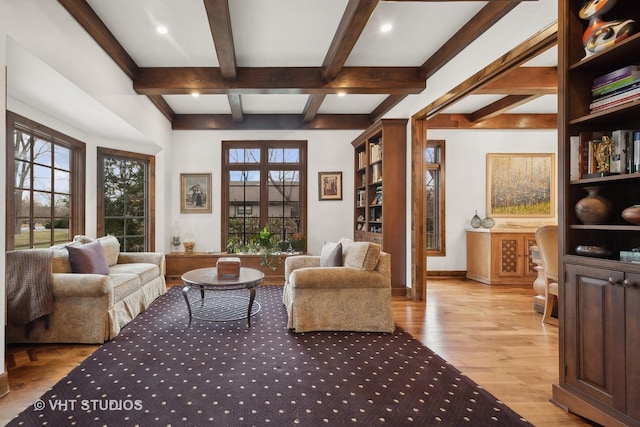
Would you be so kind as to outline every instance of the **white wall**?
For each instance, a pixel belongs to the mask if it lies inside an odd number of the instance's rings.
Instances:
[[[164,218],[166,199],[164,188],[170,187],[171,129],[169,122],[146,97],[138,96],[133,90],[131,81],[90,37],[57,1],[27,0],[0,0],[0,113],[0,165],[6,165],[6,108],[87,143],[87,200],[85,204],[88,235],[96,236],[96,151],[98,146],[155,154],[157,168],[156,225],[157,249],[162,251],[167,229]],[[4,249],[6,214],[4,209],[0,209],[0,228],[1,244]],[[5,318],[5,292],[0,292],[0,317]],[[0,257],[0,276],[4,287],[5,257]],[[0,176],[0,186],[6,195],[6,180],[4,172]],[[4,360],[4,345],[0,349],[0,360]],[[4,327],[0,331],[0,340],[4,343]]]
[[[6,116],[5,112],[6,108],[6,48],[5,37],[0,30],[0,164],[5,171],[6,159],[6,151],[4,148],[6,145]],[[0,209],[0,234],[4,248],[4,238],[6,230],[6,213],[5,209]],[[6,313],[6,292],[2,291],[0,294],[0,317],[4,324]],[[6,174],[2,173],[0,176],[0,194],[6,194]],[[5,278],[5,255],[0,258],[0,278]],[[4,345],[5,339],[5,327],[0,329],[0,342]],[[5,346],[1,344],[0,349],[0,360],[4,360],[5,356]],[[5,373],[5,365],[3,364],[0,372]]]
[[[308,190],[307,203],[308,226],[307,231],[307,248],[310,253],[319,254],[323,241],[335,241],[342,237],[353,237],[353,200],[354,194],[353,177],[353,147],[349,143],[359,135],[361,131],[314,131],[174,131],[172,143],[174,147],[172,158],[173,165],[170,209],[167,214],[167,220],[172,224],[177,220],[183,235],[189,227],[194,232],[197,251],[224,251],[221,242],[221,144],[222,140],[308,140],[308,152],[307,185]],[[180,195],[180,173],[212,173],[212,214],[181,214],[179,205]],[[322,171],[343,171],[343,199],[339,201],[318,201],[318,173]]]
[[[168,230],[164,217],[167,193],[163,189],[170,186],[171,125],[148,98],[136,95],[129,78],[80,26],[59,3],[54,1],[24,0],[20,1],[0,0],[0,37],[3,42],[7,67],[7,108],[15,112],[86,143],[87,152],[86,165],[86,235],[96,236],[96,177],[97,147],[104,147],[156,155],[156,180],[158,191],[156,197],[156,249],[164,252]],[[29,16],[29,25],[25,25],[24,16]]]
[[[486,153],[555,153],[557,171],[557,130],[521,131],[455,130],[430,130],[427,134],[429,139],[446,141],[445,177],[446,217],[446,257],[427,257],[427,270],[436,271],[466,271],[466,240],[465,229],[470,227],[469,222],[477,210],[479,216],[483,218],[486,212]],[[496,227],[504,226],[506,222],[524,224],[541,222],[557,222],[557,202],[555,217],[547,219],[496,218]]]

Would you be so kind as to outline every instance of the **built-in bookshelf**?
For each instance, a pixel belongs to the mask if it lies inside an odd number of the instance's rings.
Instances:
[[[634,65],[640,63],[640,34],[635,33],[587,56],[582,40],[590,23],[578,15],[585,4],[584,0],[558,1],[559,100],[558,121],[559,149],[559,317],[559,382],[553,385],[553,400],[562,407],[603,425],[640,426],[640,323],[640,264],[625,255],[637,252],[640,247],[640,226],[624,218],[622,213],[629,207],[640,203],[640,124],[640,98],[628,93],[615,100],[603,98],[617,90],[634,91]],[[640,24],[640,1],[618,1],[602,18],[606,29],[606,21],[631,19]],[[597,209],[601,214],[596,220],[585,215],[586,198],[593,201],[593,196],[603,199],[607,209]]]
[[[381,119],[352,142],[355,152],[354,175],[354,239],[358,241],[372,241],[382,245],[382,250],[391,254],[393,290],[395,294],[404,295],[406,286],[406,229],[406,133],[407,119]]]

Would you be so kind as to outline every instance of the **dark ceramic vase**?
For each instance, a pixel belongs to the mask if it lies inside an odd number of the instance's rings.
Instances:
[[[625,209],[624,209],[621,215],[623,219],[630,223],[638,225],[640,225],[640,205],[633,205],[629,207]]]
[[[613,208],[612,202],[599,194],[601,187],[597,186],[590,186],[583,189],[588,192],[588,195],[576,203],[575,208],[576,215],[583,224],[601,224],[606,222],[610,218]]]

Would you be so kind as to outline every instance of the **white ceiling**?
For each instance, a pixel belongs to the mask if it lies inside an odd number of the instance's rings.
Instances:
[[[349,0],[230,0],[229,5],[237,65],[243,67],[321,66]],[[217,67],[218,63],[203,0],[86,0],[139,67],[196,66]],[[487,1],[380,1],[344,66],[420,66],[431,56],[488,2]],[[525,0],[426,81],[426,88],[422,93],[408,96],[387,114],[391,117],[409,117],[557,19],[557,0]],[[8,60],[8,96],[30,105],[49,106],[45,110],[86,131],[100,135],[112,135],[120,118],[105,111],[105,107],[68,81],[39,58],[29,56],[29,52],[18,45],[11,45],[8,50],[14,57]],[[241,99],[244,114],[301,114],[307,102],[308,94],[244,94]],[[164,99],[176,114],[231,114],[227,95],[163,95]],[[349,94],[345,96],[327,95],[318,110],[318,114],[370,114],[387,96]],[[547,95],[509,111],[513,113],[557,113],[557,96]],[[470,113],[500,97],[491,95],[471,95],[443,111],[447,113]],[[558,53],[554,47],[525,65],[538,66],[556,66]],[[125,124],[123,132],[130,141],[142,136]],[[394,26],[387,34],[378,30],[384,22]],[[155,31],[158,25],[165,25],[169,32],[163,35]],[[100,121],[81,118],[98,116],[106,118]],[[33,2],[32,8],[40,7],[40,2]],[[69,23],[60,23],[62,31]]]
[[[231,0],[229,4],[236,58],[238,67],[321,67],[349,0]],[[139,67],[200,66],[217,67],[218,63],[203,0],[86,0]],[[470,19],[489,2],[479,1],[387,2],[382,1],[377,6],[344,66],[420,66],[432,55]],[[510,29],[502,44],[492,43],[492,58],[500,56],[533,34],[530,25],[512,24],[510,20],[526,15],[537,32],[556,20],[557,0],[523,1],[503,19]],[[301,113],[307,101],[307,95],[277,95],[253,94],[242,96],[243,112],[256,114]],[[210,113],[230,114],[226,95],[202,95],[197,98],[186,95],[164,95],[165,99],[176,114]],[[328,95],[318,111],[323,114],[370,113],[385,99],[385,95],[347,95],[343,97]],[[530,106],[524,105],[511,112],[556,112],[556,96],[543,96]],[[471,112],[484,102],[479,98],[456,105],[445,112]],[[532,65],[557,65],[555,48],[544,60]],[[392,24],[392,30],[386,33],[379,32],[382,24]],[[469,74],[491,62],[479,63],[475,67],[469,66]],[[168,34],[160,34],[155,30],[161,24],[168,29]],[[477,54],[477,49],[469,49],[467,55],[471,58]]]

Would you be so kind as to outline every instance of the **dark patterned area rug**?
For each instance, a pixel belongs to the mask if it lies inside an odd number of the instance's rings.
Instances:
[[[528,422],[400,328],[393,334],[337,332],[294,333],[286,329],[286,313],[281,301],[282,286],[265,286],[258,289],[256,300],[262,305],[248,329],[246,320],[223,322],[194,321],[189,329],[186,305],[178,287],[173,288],[123,329],[118,337],[102,346],[31,406],[11,422],[10,426],[155,426],[159,425],[184,426],[398,426],[530,426]]]

